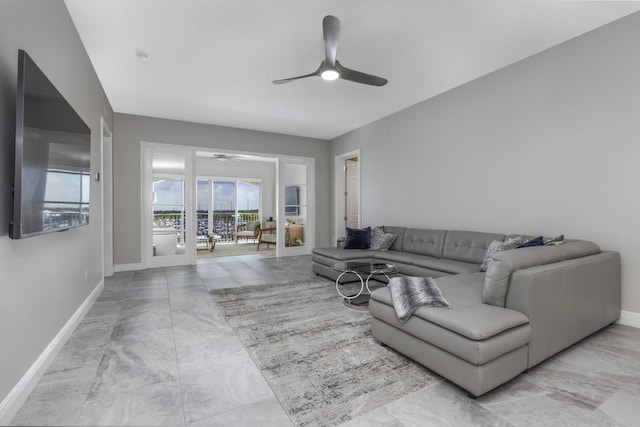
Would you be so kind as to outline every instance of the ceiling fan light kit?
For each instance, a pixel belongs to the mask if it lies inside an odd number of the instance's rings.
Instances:
[[[319,76],[325,80],[329,81],[338,79],[338,78],[358,83],[376,86],[384,86],[388,81],[387,79],[373,75],[349,69],[341,65],[336,58],[337,46],[340,30],[340,22],[338,18],[328,14],[323,20],[323,32],[325,48],[325,58],[315,72],[299,76],[272,81],[275,84],[282,84],[303,78]]]
[[[340,76],[339,72],[335,69],[329,68],[321,72],[321,77],[325,80],[331,81],[334,80],[338,79]]]

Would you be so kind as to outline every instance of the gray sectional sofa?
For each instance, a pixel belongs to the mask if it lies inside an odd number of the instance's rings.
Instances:
[[[383,286],[372,293],[369,308],[372,319],[372,334],[377,340],[418,362],[463,388],[472,396],[480,396],[618,319],[620,314],[620,258],[618,253],[603,251],[594,243],[580,240],[565,240],[562,245],[529,247],[494,253],[486,274],[480,267],[488,247],[493,240],[503,241],[507,236],[495,233],[418,229],[385,226],[383,231],[399,235],[388,251],[345,249],[338,247],[314,249],[312,255],[313,268],[316,273],[335,280],[340,273],[331,268],[338,261],[368,258],[397,265],[401,274],[415,276],[432,276],[450,304],[450,308],[421,307],[405,324],[400,322],[394,310],[388,289]],[[360,280],[346,275],[340,280]]]

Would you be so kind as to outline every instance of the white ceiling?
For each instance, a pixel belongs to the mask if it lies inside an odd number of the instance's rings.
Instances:
[[[114,110],[119,112],[326,139],[331,139],[603,25],[640,9],[640,2],[577,1],[446,0],[130,0],[64,0]],[[324,57],[321,19],[328,14],[336,15],[343,24],[336,58],[347,67],[390,79],[385,87],[374,87],[341,80],[328,82],[316,77],[279,85],[271,84],[272,80],[314,72]],[[137,49],[149,54],[149,62],[140,62],[136,56]]]

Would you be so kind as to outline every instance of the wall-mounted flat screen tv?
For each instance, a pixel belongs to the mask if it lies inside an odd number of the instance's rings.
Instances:
[[[89,224],[90,151],[91,135],[90,129],[25,51],[19,50],[16,102],[15,167],[13,193],[13,220],[10,225],[10,237],[16,239],[24,238]]]

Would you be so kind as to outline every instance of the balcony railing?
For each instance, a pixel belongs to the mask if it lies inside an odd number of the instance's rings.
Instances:
[[[212,224],[211,233],[217,236],[218,242],[233,242],[235,238],[236,226],[236,214],[232,211],[214,211],[211,218]],[[209,220],[208,213],[204,212],[198,212],[197,217],[197,236],[207,236],[209,232]],[[259,220],[260,216],[259,212],[253,211],[238,211],[238,218],[237,225],[245,222]]]
[[[236,213],[233,211],[214,211],[211,220],[213,225],[211,229],[212,234],[217,235],[217,242],[233,242],[235,238],[236,224]],[[183,224],[184,215],[181,211],[171,212],[161,211],[163,212],[154,212],[153,218],[154,224],[154,228],[159,228],[163,229],[172,228],[182,235],[184,231]],[[197,212],[197,223],[196,236],[209,236],[209,217],[207,212]],[[253,211],[238,211],[238,224],[250,221],[260,220],[260,216],[259,212]],[[180,235],[178,241],[182,240]]]

